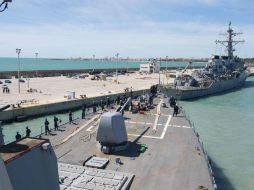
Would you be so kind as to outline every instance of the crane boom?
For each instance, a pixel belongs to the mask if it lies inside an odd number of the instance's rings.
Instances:
[[[193,62],[189,62],[187,66],[186,66],[182,72],[182,74],[184,74],[188,68],[192,63]]]

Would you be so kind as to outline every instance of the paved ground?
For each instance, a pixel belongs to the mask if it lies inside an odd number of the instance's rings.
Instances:
[[[123,92],[125,88],[133,88],[133,90],[137,90],[148,89],[152,85],[158,83],[158,74],[141,75],[137,73],[133,73],[128,75],[119,75],[118,77],[119,85],[114,81],[115,77],[110,77],[105,81],[98,81],[92,80],[88,77],[84,79],[75,79],[64,77],[31,78],[29,81],[29,87],[37,90],[37,92],[31,93],[27,93],[28,86],[28,82],[25,78],[25,83],[21,83],[21,94],[18,94],[18,79],[11,79],[12,83],[11,84],[7,84],[10,89],[10,94],[3,94],[2,88],[0,90],[0,104],[15,104],[23,100],[27,100],[29,102],[21,106],[30,106],[36,104],[45,104],[63,101],[68,100],[64,96],[67,91],[75,91],[77,98],[80,98],[80,95],[87,95],[87,97],[91,97],[98,96],[111,93],[116,93]],[[164,81],[163,77],[161,77],[161,81]],[[37,101],[32,102],[33,99]]]
[[[82,120],[77,120],[75,124],[68,125],[64,126],[63,131],[57,131],[55,136],[45,136],[51,140],[59,161],[61,162],[79,165],[82,165],[85,160],[92,155],[96,155],[100,157],[108,158],[110,161],[106,169],[134,174],[135,176],[130,189],[143,189],[150,190],[154,189],[191,190],[196,190],[199,186],[203,186],[209,189],[213,189],[205,159],[197,138],[185,117],[181,114],[177,117],[172,117],[172,108],[161,108],[161,115],[156,119],[157,109],[160,99],[155,100],[155,108],[143,114],[132,114],[125,111],[125,118],[128,134],[128,138],[130,142],[127,150],[111,155],[102,154],[99,149],[99,145],[95,139],[99,115],[91,115],[88,119]],[[139,153],[140,144],[146,144],[147,150],[143,153]],[[120,158],[123,164],[121,165],[117,164],[115,158]],[[140,136],[143,132],[144,134]]]

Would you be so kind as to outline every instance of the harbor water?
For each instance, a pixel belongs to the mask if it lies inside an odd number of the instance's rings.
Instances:
[[[246,82],[243,88],[227,93],[200,99],[189,101],[180,102],[193,122],[204,144],[206,150],[212,161],[212,165],[215,172],[215,178],[219,188],[217,189],[230,190],[249,190],[254,189],[254,139],[253,141],[254,132],[254,77],[250,77]]]
[[[21,122],[15,122],[8,124],[3,125],[2,127],[4,136],[4,140],[6,144],[11,142],[15,140],[16,131],[20,133],[22,137],[24,137],[26,133],[26,126],[28,126],[31,130],[31,136],[37,136],[45,132],[44,124],[46,117],[49,122],[49,128],[53,130],[54,128],[54,116],[58,117],[59,121],[59,126],[63,125],[69,121],[69,112],[64,112],[66,113],[53,114],[34,118]],[[76,120],[77,118],[81,118],[82,111],[81,110],[77,110],[72,112],[73,116],[73,119]],[[88,109],[86,113],[87,117],[92,113],[92,109]]]
[[[74,60],[68,59],[70,60],[48,59],[40,59],[36,60],[35,58],[20,58],[21,67],[21,71],[46,70],[68,70],[91,69],[106,69],[121,68],[125,69],[132,68],[139,68],[140,64],[144,63],[148,63],[147,62],[135,61],[116,61],[94,60]],[[18,62],[17,58],[0,58],[0,72],[3,71],[17,71],[18,67]],[[173,67],[175,68],[180,67],[184,67],[189,63],[187,62],[162,62],[161,65],[163,67]],[[194,63],[193,66],[204,66],[205,63]]]
[[[217,189],[230,190],[249,190],[254,189],[254,142],[253,138],[254,134],[254,83],[254,77],[249,77],[243,88],[219,95],[188,101],[184,101],[180,103],[184,108],[191,119],[193,121],[208,154],[212,161],[212,165],[215,172],[215,178],[219,188]],[[53,115],[50,115],[29,120],[24,122],[7,124],[2,125],[6,143],[13,141],[17,131],[24,135],[26,126],[29,126],[32,131],[32,135],[37,135],[41,133],[41,130],[44,130],[43,124],[46,116],[50,122],[50,127],[53,128]],[[56,114],[62,121],[64,123],[68,121],[68,113]],[[73,113],[75,118],[81,116],[81,111],[77,111]]]

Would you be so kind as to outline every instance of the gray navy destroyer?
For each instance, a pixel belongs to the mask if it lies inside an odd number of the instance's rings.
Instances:
[[[234,50],[235,52],[234,46],[245,41],[241,40],[234,40],[233,38],[242,33],[237,33],[232,29],[230,21],[229,26],[226,34],[227,38],[225,41],[216,40],[216,44],[218,43],[224,46],[227,52],[227,56],[222,56],[214,55],[208,62],[204,68],[195,71],[191,74],[185,74],[186,69],[191,65],[191,62],[187,65],[185,69],[176,76],[175,80],[173,85],[162,85],[161,88],[166,94],[171,95],[179,99],[184,100],[189,99],[196,98],[226,91],[232,89],[242,87],[247,77],[246,67],[244,65],[244,61],[238,57],[233,55]]]
[[[173,109],[169,104],[168,98],[161,94],[156,94],[152,100],[150,94],[131,99],[132,95],[128,94],[122,103],[108,105],[100,109],[96,108],[87,110],[86,116],[59,126],[59,130],[51,130],[49,136],[44,133],[37,137],[25,137],[8,144],[4,143],[2,132],[0,126],[0,190],[124,190],[138,190],[142,189],[149,190],[174,190],[178,189],[191,190],[213,190],[217,189],[210,161],[198,134],[195,130],[194,126],[182,110],[177,116],[173,116]]]

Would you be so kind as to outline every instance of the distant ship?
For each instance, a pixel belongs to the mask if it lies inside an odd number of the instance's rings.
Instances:
[[[232,38],[242,33],[236,33],[231,27],[231,21],[229,27],[226,34],[227,38],[225,41],[216,40],[216,44],[217,43],[221,44],[226,47],[227,52],[228,56],[222,56],[214,55],[208,62],[204,68],[195,71],[191,74],[187,74],[185,73],[187,69],[191,64],[191,62],[187,65],[185,69],[176,76],[175,80],[173,85],[161,85],[161,90],[168,95],[176,97],[178,99],[184,100],[188,99],[197,98],[222,92],[235,88],[243,86],[247,77],[246,67],[244,65],[244,61],[233,54],[234,50],[235,52],[234,46],[245,41],[237,41]]]

